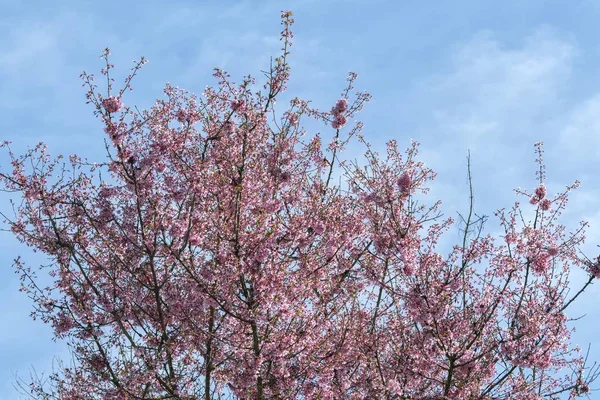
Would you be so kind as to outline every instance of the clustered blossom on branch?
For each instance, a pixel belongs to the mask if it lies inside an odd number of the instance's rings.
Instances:
[[[282,53],[271,65],[263,91],[253,92],[255,81],[250,75],[236,85],[224,71],[216,70],[217,87],[207,87],[201,98],[167,84],[163,98],[147,111],[135,112],[123,103],[125,91],[145,60],[136,63],[122,90],[114,94],[108,48],[104,53],[107,96],[99,95],[93,76],[83,73],[88,102],[93,104],[108,137],[106,162],[91,163],[77,157],[50,159],[42,143],[19,157],[8,148],[12,170],[0,172],[3,188],[23,195],[14,216],[4,216],[13,234],[24,243],[49,256],[53,262],[46,269],[55,282],[51,287],[39,287],[35,271],[16,259],[24,290],[35,303],[34,316],[51,325],[57,338],[70,341],[74,362],[22,387],[34,398],[47,400],[122,399],[463,399],[506,399],[527,400],[585,396],[598,373],[570,343],[566,309],[600,274],[600,262],[581,259],[578,252],[586,224],[571,234],[557,221],[575,184],[549,198],[540,143],[536,145],[539,183],[533,194],[517,191],[532,203],[496,212],[504,233],[497,237],[482,234],[483,220],[470,211],[463,222],[461,241],[447,254],[440,253],[438,242],[454,221],[440,218],[440,201],[422,204],[435,173],[418,160],[418,142],[412,142],[404,154],[392,140],[381,156],[360,134],[363,125],[358,122],[345,133],[340,131],[369,99],[369,94],[353,91],[356,74],[350,73],[347,86],[329,113],[309,107],[309,102],[295,98],[281,115],[275,112],[274,101],[288,84],[292,13],[283,12]],[[569,270],[584,267],[591,276],[578,293],[568,295]],[[365,150],[364,164],[342,160],[343,148],[353,137]],[[304,130],[299,121],[310,117],[332,128],[330,141]],[[344,183],[335,184],[334,170]]]
[[[333,107],[331,112],[334,118],[334,119],[331,125],[334,129],[339,129],[346,125],[347,119],[344,114],[348,107],[348,103],[346,99],[342,98],[343,99],[338,100],[335,106]]]
[[[120,99],[113,96],[107,98],[102,100],[102,105],[105,110],[109,113],[113,113],[117,112],[121,109],[122,105]]]

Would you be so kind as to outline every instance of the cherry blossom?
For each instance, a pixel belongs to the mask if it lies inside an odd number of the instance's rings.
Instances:
[[[21,156],[13,153],[8,142],[2,144],[12,163],[0,169],[2,189],[21,194],[13,215],[4,215],[6,225],[18,240],[49,257],[50,263],[39,272],[16,259],[15,268],[22,280],[22,289],[34,302],[33,316],[50,325],[57,339],[70,341],[73,362],[61,365],[46,379],[35,379],[22,387],[35,399],[332,399],[542,399],[585,396],[599,372],[585,364],[585,356],[569,342],[568,308],[600,275],[600,259],[589,260],[580,254],[587,223],[570,232],[559,220],[578,181],[561,193],[548,193],[541,143],[536,144],[538,183],[531,191],[517,189],[518,202],[494,213],[502,229],[498,235],[485,234],[484,220],[471,212],[459,224],[441,215],[441,202],[427,195],[436,174],[419,159],[419,144],[412,140],[404,151],[393,139],[380,155],[361,134],[362,123],[352,121],[371,97],[354,89],[357,75],[350,72],[345,89],[329,112],[310,107],[311,102],[296,98],[276,113],[275,101],[289,84],[292,12],[282,12],[281,55],[273,60],[263,87],[247,76],[236,84],[224,70],[215,70],[216,87],[207,87],[201,97],[166,84],[163,97],[147,110],[134,111],[120,102],[145,60],[137,61],[118,94],[102,98],[90,74],[82,73],[87,97],[108,140],[106,159],[92,162],[72,156],[67,159],[49,157],[45,144],[38,144]],[[576,290],[569,290],[569,272],[582,268],[590,278]],[[344,150],[349,143],[365,152],[360,163],[344,159]],[[457,243],[446,251],[439,244],[445,234],[462,232]],[[113,91],[108,48],[103,54],[109,94]],[[299,123],[311,119],[326,128],[321,134],[309,131]],[[37,274],[46,271],[54,284],[47,287],[38,284]]]

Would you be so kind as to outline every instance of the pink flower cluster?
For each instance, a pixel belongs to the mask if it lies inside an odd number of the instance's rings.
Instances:
[[[540,209],[546,211],[550,209],[551,205],[551,201],[546,198],[547,190],[543,183],[536,188],[534,195],[530,199],[530,204],[535,205],[539,204]]]
[[[400,188],[401,192],[405,193],[409,192],[412,184],[412,179],[409,173],[405,172],[398,178],[397,183],[398,187]]]
[[[122,104],[119,98],[112,96],[102,100],[102,105],[105,110],[110,113],[114,113],[119,111],[122,107]]]
[[[295,113],[289,113],[288,118],[288,120],[291,126],[296,126],[298,123],[298,115]]]
[[[189,111],[182,109],[181,109],[177,111],[176,116],[177,121],[181,123],[187,123],[191,125],[195,123],[200,119],[200,115],[195,111]]]
[[[595,278],[600,279],[600,256],[598,256],[595,261],[591,262],[589,267],[589,271]]]
[[[336,105],[332,108],[331,112],[334,118],[332,124],[333,129],[339,129],[343,127],[347,122],[347,118],[344,114],[348,107],[348,103],[347,100],[342,98],[337,101]]]
[[[234,111],[243,111],[245,107],[245,101],[243,100],[233,100],[231,103],[231,109]]]

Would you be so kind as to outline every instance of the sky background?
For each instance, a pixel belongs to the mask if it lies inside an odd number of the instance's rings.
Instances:
[[[365,123],[364,137],[381,150],[388,139],[396,139],[402,148],[407,147],[411,138],[421,142],[421,159],[439,174],[432,186],[431,199],[442,199],[446,217],[468,209],[465,155],[470,150],[477,212],[491,216],[489,232],[495,232],[494,210],[514,204],[514,187],[533,188],[535,184],[534,142],[543,141],[549,176],[548,187],[551,196],[578,178],[582,187],[574,192],[561,221],[573,229],[581,219],[591,222],[585,253],[596,257],[600,240],[600,30],[600,1],[495,1],[411,2],[368,0],[236,1],[139,1],[135,2],[27,1],[0,1],[0,140],[11,140],[16,154],[40,141],[46,142],[52,155],[77,153],[93,160],[103,159],[103,131],[90,106],[85,104],[85,92],[78,77],[83,70],[98,74],[102,64],[99,56],[105,47],[111,48],[117,83],[142,54],[149,60],[123,101],[146,108],[161,96],[166,81],[200,94],[206,85],[213,84],[212,67],[224,68],[237,80],[249,73],[258,77],[279,50],[279,12],[285,8],[295,12],[294,41],[290,61],[292,72],[288,95],[313,100],[315,105],[330,109],[343,88],[348,70],[360,74],[356,87],[373,94],[373,100],[357,118]],[[18,254],[32,267],[44,262],[45,258],[20,244],[8,233],[0,231],[0,399],[19,399],[13,387],[16,373],[26,379],[32,367],[39,372],[49,372],[55,356],[68,356],[64,344],[53,342],[50,328],[28,317],[33,305],[19,290],[19,281],[10,265]],[[593,285],[571,310],[570,317],[584,316],[572,340],[583,348],[592,343],[591,359],[600,360],[600,284]],[[0,211],[11,213],[7,195],[0,194]],[[573,271],[574,286],[586,279],[582,271]],[[0,168],[4,171],[9,167],[5,153],[0,153]],[[456,230],[449,233],[448,241],[458,238]],[[590,397],[600,399],[600,391]]]

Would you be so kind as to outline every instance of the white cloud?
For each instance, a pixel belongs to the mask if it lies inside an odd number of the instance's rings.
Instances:
[[[570,79],[573,61],[578,52],[574,44],[569,41],[559,37],[548,28],[540,28],[519,46],[509,46],[497,40],[491,32],[480,33],[467,43],[456,47],[452,60],[452,71],[447,75],[439,76],[428,81],[428,89],[437,106],[436,117],[448,140],[474,150],[482,146],[489,150],[490,144],[505,146],[515,139],[524,144],[541,133],[532,129],[561,106],[560,96]]]
[[[0,43],[0,78],[3,82],[0,86],[0,107],[9,108],[21,107],[29,103],[24,94],[33,86],[39,88],[58,83],[62,63],[57,49],[58,33],[53,25],[34,24],[27,26],[23,24],[8,26],[4,24],[1,28],[7,33]]]
[[[571,111],[566,124],[561,133],[561,146],[569,153],[569,157],[573,162],[578,162],[583,159],[592,160],[600,160],[600,94],[597,94],[576,107]]]

